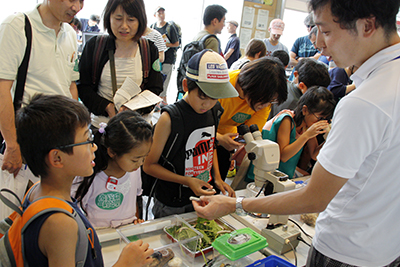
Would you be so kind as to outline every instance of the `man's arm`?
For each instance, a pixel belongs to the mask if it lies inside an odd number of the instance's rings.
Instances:
[[[166,46],[169,47],[178,47],[179,45],[179,41],[178,41],[174,43],[166,43]]]
[[[291,51],[290,50],[289,57],[290,55],[290,60],[289,65],[296,66],[298,64],[298,60],[296,59],[297,55],[297,54]]]
[[[305,213],[319,212],[323,211],[334,197],[347,181],[347,179],[339,177],[328,172],[317,162],[313,170],[310,181],[306,187],[299,189],[257,198],[247,198],[243,200],[243,209],[248,212],[265,213],[280,215],[300,214]],[[209,219],[214,219],[235,211],[236,202],[235,199],[220,195],[218,196],[201,196],[202,203],[198,203],[192,200],[193,205],[199,216]]]
[[[16,176],[18,172],[22,165],[22,161],[20,149],[17,141],[15,125],[15,120],[14,109],[13,105],[12,98],[10,91],[13,81],[9,80],[0,79],[0,130],[6,143],[6,148],[3,161],[2,170],[6,170],[12,173]]]
[[[232,55],[235,50],[234,48],[229,48],[229,49],[225,55],[224,56],[225,60],[226,60]]]
[[[77,87],[76,82],[72,82],[70,86],[70,91],[73,99],[78,100],[78,91]]]

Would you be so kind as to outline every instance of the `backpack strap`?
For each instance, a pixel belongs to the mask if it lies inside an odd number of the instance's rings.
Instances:
[[[88,244],[89,244],[88,237],[88,233],[86,228],[80,216],[69,203],[62,199],[55,197],[49,197],[48,196],[39,198],[32,202],[24,212],[23,216],[23,220],[22,237],[24,232],[31,223],[40,216],[47,213],[52,212],[61,212],[73,218],[77,222],[78,226],[78,240],[77,244],[80,245],[76,247],[75,256],[76,266],[83,266],[86,260]]]
[[[55,197],[49,197],[47,196],[39,198],[34,201],[23,211],[21,202],[16,194],[10,190],[6,189],[0,189],[0,197],[3,202],[10,207],[15,210],[9,217],[0,222],[0,233],[5,235],[6,238],[1,238],[1,245],[4,245],[5,250],[0,253],[1,262],[15,262],[15,258],[11,246],[10,239],[8,236],[8,232],[14,221],[18,219],[21,220],[22,229],[17,229],[22,232],[16,232],[13,234],[21,234],[20,240],[23,241],[23,235],[28,226],[38,217],[49,212],[61,212],[73,218],[78,223],[78,240],[77,244],[81,244],[76,247],[75,256],[76,266],[83,267],[86,260],[89,242],[89,237],[87,228],[79,215],[71,205],[65,200]],[[19,208],[9,200],[3,196],[3,192],[11,193],[18,201],[20,206]],[[39,181],[31,187],[25,195],[23,201],[25,201],[39,184]],[[25,258],[24,251],[21,252],[25,263]],[[8,205],[8,202],[12,203],[13,205]],[[4,255],[9,255],[8,257]]]
[[[205,41],[209,38],[214,37],[219,43],[219,40],[215,34],[208,34],[204,36],[203,36],[199,41],[203,43],[204,45],[205,43]]]
[[[109,59],[110,67],[111,82],[112,84],[113,96],[114,96],[117,90],[116,72],[115,62],[114,51],[112,50],[108,50]]]
[[[27,73],[30,58],[32,43],[32,30],[29,18],[26,14],[24,14],[25,20],[25,34],[27,42],[26,48],[25,50],[25,54],[21,64],[18,69],[17,77],[17,81],[15,91],[14,100],[13,105],[14,103],[14,111],[16,112],[21,106],[21,104],[24,92],[24,89],[26,81]]]
[[[142,65],[143,81],[141,87],[143,91],[144,84],[146,84],[147,83],[150,71],[151,58],[150,51],[150,45],[148,39],[141,37],[139,40],[139,44],[141,57],[142,61]]]
[[[106,35],[98,35],[94,38],[96,38],[95,49],[94,47],[93,56],[93,65],[92,63],[93,68],[92,79],[92,83],[95,84],[96,82],[96,74],[98,70],[100,55],[104,49],[107,42],[106,41]]]

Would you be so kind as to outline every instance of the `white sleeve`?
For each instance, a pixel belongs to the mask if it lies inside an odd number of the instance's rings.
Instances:
[[[0,78],[8,80],[15,80],[17,75],[18,69],[21,63],[25,53],[26,44],[26,40],[24,27],[25,23],[23,13],[18,13],[18,14],[9,16],[4,20],[0,26]]]
[[[360,166],[364,163],[366,158],[374,152],[384,148],[388,144],[384,142],[385,135],[390,129],[390,120],[386,113],[372,104],[356,97],[349,95],[339,101],[332,122],[332,128],[317,158],[319,163],[329,172],[340,177],[347,178],[352,178],[360,170]]]

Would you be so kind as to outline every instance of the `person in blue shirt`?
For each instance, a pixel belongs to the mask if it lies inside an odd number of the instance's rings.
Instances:
[[[240,46],[240,40],[236,33],[236,30],[238,26],[237,22],[232,20],[228,22],[227,30],[231,35],[226,46],[225,52],[224,53],[224,57],[227,62],[228,68],[230,68],[232,64],[236,61],[241,57]]]

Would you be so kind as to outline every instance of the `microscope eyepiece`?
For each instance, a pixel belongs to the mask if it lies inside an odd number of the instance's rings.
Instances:
[[[250,129],[250,130],[252,133],[258,131],[259,131],[258,125],[256,124],[252,124],[249,129]]]
[[[239,134],[239,135],[243,136],[247,133],[251,131],[250,130],[248,126],[244,124],[237,126],[237,130]]]

